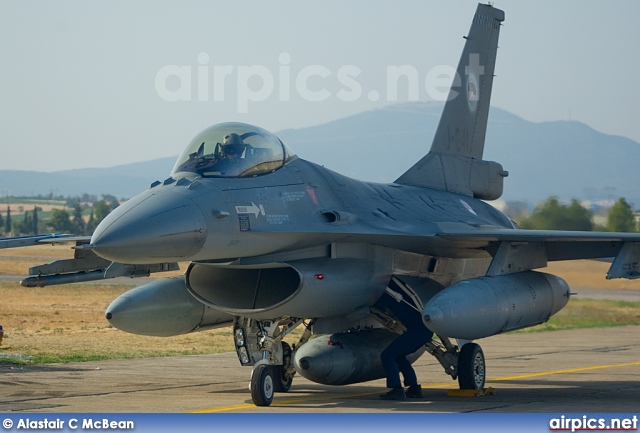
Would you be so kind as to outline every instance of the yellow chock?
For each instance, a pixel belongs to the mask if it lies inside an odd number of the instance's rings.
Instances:
[[[447,395],[451,397],[472,397],[488,395],[495,395],[495,389],[491,387],[487,388],[479,389],[474,390],[472,389],[454,389],[448,391]]]

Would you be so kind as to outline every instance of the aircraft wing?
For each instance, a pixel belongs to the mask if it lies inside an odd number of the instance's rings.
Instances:
[[[56,233],[49,233],[45,234],[41,234],[6,238],[0,238],[0,249],[21,247],[38,245],[44,243],[69,242],[84,240],[88,243],[90,240],[90,236],[77,237],[68,234]]]
[[[501,252],[508,250],[515,251],[519,248],[526,250],[529,255],[536,256],[547,261],[614,258],[613,263],[606,278],[639,278],[640,246],[640,234],[632,233],[537,230],[509,229],[484,229],[486,230],[449,231],[438,234],[438,237],[458,244],[473,244],[475,248],[482,247],[493,252],[494,262]]]
[[[623,243],[640,242],[640,234],[632,233],[540,230],[508,229],[481,229],[474,230],[446,230],[436,235],[440,238],[457,244],[466,245],[475,248],[483,247],[490,248],[502,242],[519,243],[529,243],[533,242],[544,243],[550,261],[562,260],[583,259],[614,257]]]
[[[315,233],[309,232],[305,234],[309,240],[317,245],[323,241],[333,243],[367,243],[435,257],[464,258],[494,258],[487,275],[498,275],[545,267],[549,261],[588,259],[614,259],[606,278],[640,278],[640,233],[537,230],[513,229],[497,227],[474,227],[467,224],[451,223],[424,225],[420,231],[404,232],[401,227],[394,228],[343,226],[332,232]],[[294,231],[276,233],[279,236],[292,235]]]
[[[618,278],[640,279],[640,233],[630,233],[539,230],[509,229],[497,228],[449,229],[445,228],[434,236],[443,241],[447,248],[456,251],[472,250],[477,252],[484,251],[494,258],[487,275],[507,274],[546,266],[548,261],[613,258],[613,263],[607,275],[607,279]]]

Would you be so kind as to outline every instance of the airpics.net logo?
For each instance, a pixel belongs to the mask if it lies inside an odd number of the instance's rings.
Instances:
[[[334,70],[325,66],[317,64],[293,68],[291,54],[284,52],[278,56],[278,65],[275,71],[263,65],[215,65],[208,53],[202,52],[197,55],[197,66],[187,65],[166,65],[159,69],[155,77],[155,89],[160,98],[168,102],[203,101],[223,102],[235,99],[238,113],[248,113],[250,104],[274,98],[282,102],[290,101],[296,97],[309,102],[322,102],[334,98],[343,102],[352,102],[360,100],[364,97],[373,102],[383,99],[389,102],[399,101],[399,94],[406,95],[408,100],[418,100],[425,94],[433,101],[447,101],[458,96],[459,92],[453,89],[459,88],[466,97],[472,112],[479,97],[478,82],[485,69],[479,62],[480,54],[470,54],[465,71],[466,79],[461,78],[454,67],[447,65],[438,65],[423,73],[412,65],[395,65],[386,67],[384,92],[374,89],[365,90],[360,79],[364,70],[355,65],[344,65]]]
[[[563,415],[558,418],[552,418],[549,422],[549,431],[569,431],[573,433],[580,431],[638,431],[638,419],[637,415],[622,418],[618,417],[610,417],[608,418],[583,415],[582,417],[572,417]]]

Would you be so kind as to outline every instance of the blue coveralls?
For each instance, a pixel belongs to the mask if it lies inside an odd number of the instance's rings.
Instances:
[[[394,388],[401,387],[400,377],[399,373],[401,372],[403,376],[405,386],[413,386],[418,385],[416,374],[411,364],[406,358],[406,356],[416,351],[422,346],[432,339],[433,333],[424,324],[421,317],[421,313],[416,310],[404,302],[398,302],[385,293],[376,304],[377,307],[391,311],[395,317],[401,321],[407,329],[406,332],[399,336],[385,349],[381,352],[381,360],[386,376],[388,388]]]

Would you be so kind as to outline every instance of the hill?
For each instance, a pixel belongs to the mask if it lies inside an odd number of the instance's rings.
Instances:
[[[505,180],[503,200],[522,200],[535,204],[554,194],[562,199],[600,200],[623,196],[640,206],[640,172],[634,167],[640,155],[640,144],[630,139],[601,133],[580,122],[570,121],[542,122],[538,123],[527,121],[504,110],[492,106],[490,113],[484,155],[485,159],[500,162],[510,174]],[[360,179],[378,182],[392,182],[428,151],[440,117],[442,105],[434,103],[407,103],[367,112],[315,127],[280,132],[279,136],[297,151],[299,156],[319,163],[338,172]]]

